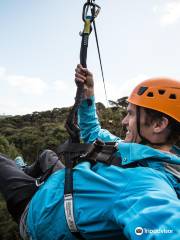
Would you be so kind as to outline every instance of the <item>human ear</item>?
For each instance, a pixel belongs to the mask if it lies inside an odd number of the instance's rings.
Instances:
[[[153,125],[154,125],[153,128],[155,133],[160,133],[166,129],[168,125],[169,121],[168,118],[164,117],[162,117],[162,118],[156,121],[155,121]]]

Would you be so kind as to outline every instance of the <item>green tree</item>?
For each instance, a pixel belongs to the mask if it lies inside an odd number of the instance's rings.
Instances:
[[[0,194],[0,239],[3,240],[17,240],[21,238],[19,238],[18,229],[18,225],[13,221],[8,212],[6,206],[6,204]]]
[[[11,145],[9,142],[6,138],[7,137],[1,136],[0,137],[0,153],[4,154],[10,157],[10,158],[14,158],[13,159],[19,154],[18,151],[13,143]]]

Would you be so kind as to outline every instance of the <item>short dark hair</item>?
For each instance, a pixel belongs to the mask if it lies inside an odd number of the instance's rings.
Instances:
[[[164,113],[160,112],[156,110],[151,109],[143,107],[142,107],[144,110],[146,114],[145,124],[148,126],[152,124],[155,121],[162,121],[163,117],[167,118],[169,123],[168,122],[167,130],[169,130],[169,133],[166,141],[170,144],[177,144],[179,147],[180,143],[180,123],[176,120],[169,116]]]

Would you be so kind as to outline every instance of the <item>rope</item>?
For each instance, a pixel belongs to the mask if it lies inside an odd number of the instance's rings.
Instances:
[[[104,74],[103,70],[101,57],[99,45],[98,39],[96,26],[95,21],[94,19],[93,24],[95,36],[97,47],[99,59],[101,71],[103,82],[104,89],[106,101],[107,103],[107,108],[108,106],[108,99],[107,94],[105,81]]]

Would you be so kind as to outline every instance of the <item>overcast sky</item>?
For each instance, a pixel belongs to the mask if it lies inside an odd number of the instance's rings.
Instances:
[[[74,69],[79,60],[79,52],[81,39],[78,32],[84,27],[81,18],[82,7],[85,2],[84,0],[0,0],[0,114],[24,114],[39,111],[50,110],[54,108],[70,106],[74,103],[74,97],[76,89],[74,82]],[[96,21],[107,89],[108,99],[116,100],[120,97],[128,95],[132,88],[140,81],[147,78],[157,76],[168,76],[180,79],[180,0],[96,0],[96,3],[100,5],[102,9]],[[88,67],[94,74],[96,90],[96,100],[105,103],[105,98],[95,41],[93,32],[90,37],[88,56]]]

